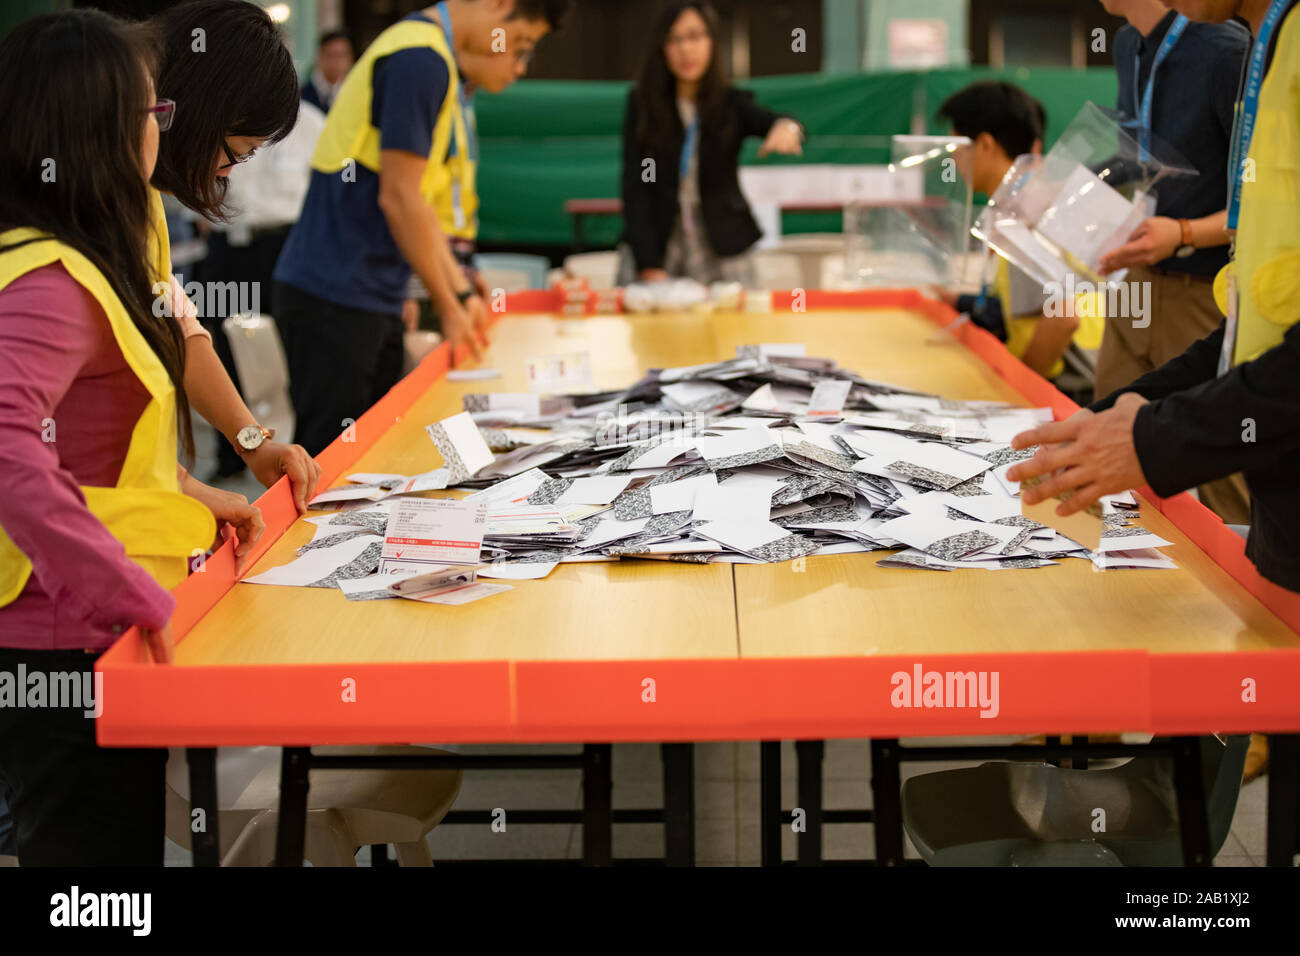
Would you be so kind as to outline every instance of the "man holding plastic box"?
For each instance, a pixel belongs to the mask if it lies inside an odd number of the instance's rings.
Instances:
[[[1150,150],[1152,141],[1172,147],[1199,175],[1166,179],[1156,187],[1156,215],[1143,223],[1125,245],[1102,258],[1103,273],[1128,268],[1125,282],[1144,284],[1148,309],[1140,322],[1127,315],[1108,316],[1096,367],[1096,397],[1105,397],[1165,363],[1216,328],[1223,318],[1213,296],[1213,278],[1228,262],[1224,190],[1237,89],[1251,37],[1238,22],[1215,24],[1191,21],[1156,0],[1100,0],[1106,11],[1128,21],[1115,35],[1114,56],[1118,79],[1117,108],[1136,124],[1140,150]],[[1236,475],[1198,488],[1202,501],[1228,523],[1249,524],[1249,497],[1243,477]]]
[[[1300,0],[1168,0],[1168,4],[1192,19],[1219,22],[1239,15],[1248,21],[1255,38],[1248,56],[1231,143],[1226,221],[1233,236],[1230,264],[1216,283],[1216,296],[1228,320],[1170,362],[1067,419],[1020,434],[1015,447],[1042,446],[1035,456],[1009,470],[1012,481],[1048,474],[1043,484],[1023,491],[1024,501],[1034,503],[1073,492],[1056,510],[1063,515],[1077,512],[1106,494],[1146,485],[1165,497],[1241,470],[1250,489],[1253,518],[1245,553],[1265,579],[1300,593],[1300,350],[1300,173],[1294,155],[1300,129]]]

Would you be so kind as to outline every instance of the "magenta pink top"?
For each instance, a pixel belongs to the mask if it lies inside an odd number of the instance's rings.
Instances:
[[[89,510],[79,486],[115,486],[137,421],[151,397],[126,363],[102,307],[59,263],[29,272],[0,291],[0,526],[33,564],[33,573],[17,600],[0,609],[0,647],[36,649],[104,649],[130,626],[163,627],[171,617],[175,599],[127,556],[122,545]]]

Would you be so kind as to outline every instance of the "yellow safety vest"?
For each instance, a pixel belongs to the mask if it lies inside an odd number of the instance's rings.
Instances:
[[[403,49],[430,48],[447,63],[449,85],[436,121],[426,170],[420,184],[425,201],[439,210],[440,225],[446,231],[459,236],[454,210],[457,199],[462,205],[465,221],[471,223],[478,204],[475,189],[475,164],[466,157],[463,144],[454,158],[447,155],[453,132],[459,145],[469,142],[459,98],[460,80],[454,57],[440,26],[419,20],[402,20],[383,31],[349,71],[331,108],[311,161],[313,169],[326,173],[340,173],[352,161],[378,174],[380,170],[381,132],[371,124],[374,62]]]
[[[1273,60],[1260,89],[1256,123],[1248,153],[1247,176],[1243,183],[1234,261],[1216,278],[1215,291],[1220,309],[1227,312],[1226,271],[1236,271],[1238,296],[1237,329],[1232,365],[1249,362],[1280,343],[1287,330],[1300,319],[1300,14],[1287,14],[1280,30]]]
[[[94,297],[106,313],[117,344],[130,368],[152,397],[135,425],[116,487],[82,487],[90,510],[122,544],[128,556],[164,587],[170,589],[185,579],[189,556],[212,545],[217,528],[212,513],[196,500],[178,492],[176,452],[177,439],[175,389],[166,370],[134,324],[113,289],[102,273],[79,252],[33,229],[22,228],[0,233],[0,249],[31,238],[37,240],[0,255],[0,290],[32,270],[60,261],[69,274]],[[0,528],[0,608],[12,602],[21,594],[32,572],[31,562]]]

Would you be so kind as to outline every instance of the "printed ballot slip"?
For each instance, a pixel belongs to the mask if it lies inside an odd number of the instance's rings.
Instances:
[[[384,572],[397,565],[408,569],[429,565],[478,565],[488,510],[483,503],[440,499],[408,499],[399,501],[393,508],[386,527],[386,534],[381,556],[380,571]]]
[[[593,384],[590,352],[573,353],[528,357],[525,364],[529,388],[535,390],[572,391],[591,388]]]

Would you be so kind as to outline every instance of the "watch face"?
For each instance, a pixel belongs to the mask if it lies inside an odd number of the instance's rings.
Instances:
[[[238,442],[241,447],[247,450],[255,450],[262,444],[264,435],[258,426],[249,425],[245,427],[238,432],[236,437]]]

